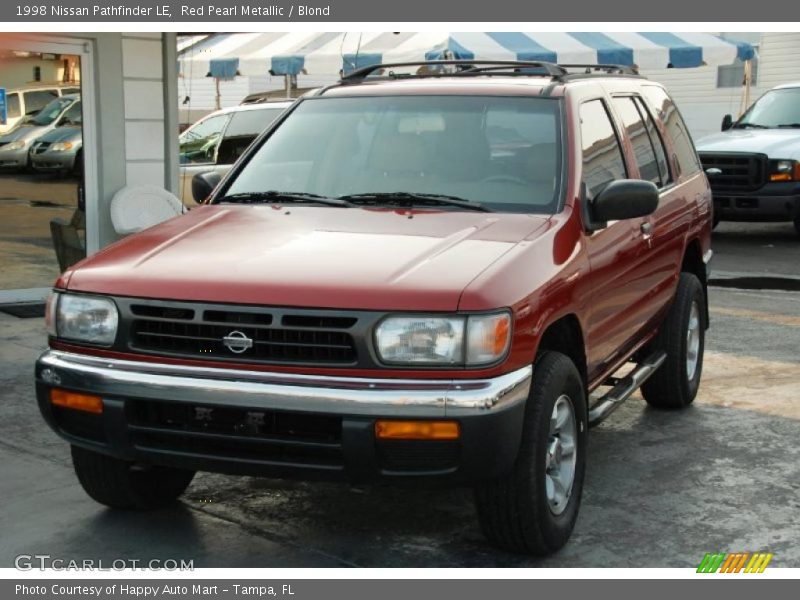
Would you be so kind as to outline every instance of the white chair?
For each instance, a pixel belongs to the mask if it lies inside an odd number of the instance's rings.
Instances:
[[[160,187],[153,185],[125,186],[117,192],[112,199],[110,209],[111,219],[116,232],[121,235],[125,235],[138,232],[185,212],[183,205],[175,195]]]

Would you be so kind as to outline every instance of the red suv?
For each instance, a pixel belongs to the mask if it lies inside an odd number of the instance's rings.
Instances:
[[[116,508],[153,508],[172,501],[185,490],[197,470],[268,476],[413,483],[429,479],[473,486],[481,524],[490,541],[513,551],[546,554],[566,544],[577,517],[585,471],[587,431],[639,388],[650,405],[668,410],[688,406],[699,388],[708,315],[706,292],[712,218],[711,192],[683,120],[663,87],[618,66],[446,61],[368,67],[299,100],[260,136],[225,177],[198,174],[193,189],[207,200],[197,209],[114,244],[63,273],[48,304],[49,349],[36,363],[38,403],[47,422],[71,444],[76,475],[91,498]]]

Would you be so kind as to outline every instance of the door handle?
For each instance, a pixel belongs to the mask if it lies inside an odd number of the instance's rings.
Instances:
[[[652,230],[653,228],[651,222],[643,222],[640,226],[640,230],[642,234],[642,238],[647,245],[648,249],[652,248],[653,241],[652,236]]]

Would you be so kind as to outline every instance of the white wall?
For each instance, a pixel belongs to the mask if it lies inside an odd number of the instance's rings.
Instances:
[[[126,179],[128,184],[165,182],[165,133],[164,81],[161,33],[122,33],[122,76],[125,130]]]

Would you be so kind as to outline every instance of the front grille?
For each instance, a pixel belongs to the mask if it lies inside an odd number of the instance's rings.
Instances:
[[[129,346],[132,350],[151,353],[196,358],[210,358],[278,364],[314,364],[349,365],[357,362],[357,353],[351,329],[357,322],[356,318],[331,315],[274,314],[268,310],[250,309],[212,308],[143,304],[131,304],[130,309],[131,314]]]
[[[40,154],[45,152],[50,146],[50,142],[44,142],[40,141],[33,144],[31,151],[32,154]]]
[[[701,153],[700,157],[713,191],[749,191],[757,189],[765,184],[767,175],[767,156],[759,154],[727,153],[714,154]],[[714,171],[715,169],[721,171],[717,175]]]
[[[129,400],[127,404],[129,427],[134,445],[144,450],[178,451],[223,459],[241,459],[258,462],[302,464],[325,467],[340,467],[342,463],[341,440],[342,421],[340,417],[260,409],[141,400]]]

